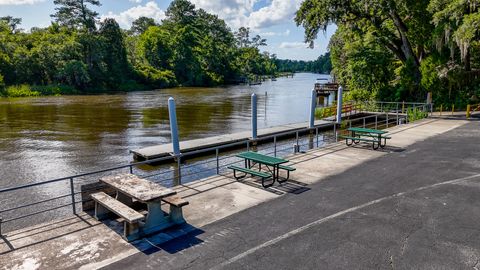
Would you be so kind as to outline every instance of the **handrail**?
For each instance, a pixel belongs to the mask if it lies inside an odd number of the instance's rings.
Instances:
[[[178,179],[181,184],[181,178],[206,172],[216,170],[217,174],[229,164],[222,164],[220,167],[220,161],[235,158],[234,154],[220,157],[219,152],[221,149],[232,148],[238,146],[245,145],[249,149],[253,140],[249,139],[245,139],[237,142],[184,153],[177,157],[171,156],[164,157],[138,162],[128,164],[90,172],[34,183],[0,189],[0,194],[23,189],[55,183],[62,181],[70,181],[70,194],[60,196],[22,205],[17,205],[8,209],[0,209],[0,214],[22,208],[38,205],[71,196],[72,198],[70,203],[43,210],[37,212],[2,220],[0,216],[0,236],[1,234],[1,224],[5,223],[42,213],[65,207],[72,206],[73,213],[76,214],[76,205],[83,202],[83,200],[76,200],[76,196],[86,191],[75,191],[74,182],[83,177],[108,172],[129,168],[131,173],[133,173],[133,168],[140,165],[155,163],[178,158],[179,167],[174,169],[167,170],[160,173],[144,177],[153,177],[162,174],[174,173],[182,170],[182,166],[180,163],[180,159],[193,155],[197,155],[202,153],[215,151],[215,159],[208,160],[199,164],[184,166],[183,170],[216,162],[216,167],[208,168],[204,170],[188,173],[183,175],[180,173],[172,178],[163,179],[158,182],[172,181]],[[261,136],[257,140],[264,141],[273,139],[273,145],[265,149],[268,153],[277,156],[277,152],[292,151],[287,145],[291,143],[277,144],[277,138],[295,134],[295,144],[299,147],[308,145],[312,148],[312,141],[302,144],[299,141],[299,134],[309,133],[314,134],[310,132],[315,130],[316,144],[313,142],[313,147],[319,147],[319,132],[320,126],[316,126],[312,128],[306,127],[288,131]],[[372,115],[344,121],[352,127],[352,122],[363,122],[364,127],[368,119],[376,118],[372,123],[376,127],[385,125],[387,128],[389,124],[388,113],[386,113],[387,120],[378,120],[379,115]],[[392,122],[399,124],[401,119],[408,121],[408,117],[403,114],[401,116],[397,110],[396,118],[392,118]],[[333,134],[334,142],[338,140],[338,130],[336,124],[332,123],[333,129]],[[323,134],[323,141],[330,141],[329,137]],[[284,150],[277,148],[285,146]],[[231,163],[232,164],[240,162],[239,160]],[[425,104],[421,105],[425,108]]]

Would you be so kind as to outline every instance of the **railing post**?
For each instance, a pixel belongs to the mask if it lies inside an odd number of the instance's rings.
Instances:
[[[396,106],[396,124],[398,127],[399,123],[399,104],[397,101]]]
[[[219,173],[219,150],[220,149],[216,148],[216,172],[218,176]]]
[[[387,111],[386,116],[386,128],[390,127],[389,126],[389,115]]]
[[[466,114],[466,118],[470,118],[470,113],[471,105],[467,105]]]
[[[318,128],[316,128],[316,146],[318,149],[319,145],[319,139],[318,132]]]
[[[339,141],[337,139],[336,124],[334,124],[334,134],[335,142]]]
[[[251,96],[251,115],[252,133],[252,138],[253,140],[257,139],[257,97],[255,93],[254,92]]]
[[[181,158],[179,155],[177,158],[178,174],[178,181],[177,185],[181,185],[182,181],[181,180]]]
[[[131,164],[129,167],[130,174],[133,174],[133,167]]]
[[[317,94],[315,90],[316,89],[313,89],[311,95],[311,99],[310,116],[310,120],[309,127],[312,128],[314,127],[315,123],[315,118],[316,102]]]
[[[337,124],[341,124],[342,116],[342,107],[343,97],[343,87],[341,86],[340,85],[338,89],[337,104],[337,118],[336,120]]]
[[[277,139],[275,135],[274,137],[274,155],[276,158],[277,154]]]
[[[75,215],[77,214],[76,211],[75,192],[74,194],[74,182],[73,184],[74,179],[72,178],[70,178],[70,184],[71,194],[72,206],[73,214]]]
[[[250,151],[250,147],[249,143],[251,142],[247,141],[247,152]]]
[[[378,129],[378,115],[375,115],[375,129]]]
[[[365,128],[366,124],[365,118],[363,118],[363,128]]]
[[[294,146],[294,152],[295,154],[299,152],[300,151],[299,138],[299,134],[297,130],[296,135],[296,144]]]
[[[0,216],[0,236],[2,236],[2,224],[3,220]]]

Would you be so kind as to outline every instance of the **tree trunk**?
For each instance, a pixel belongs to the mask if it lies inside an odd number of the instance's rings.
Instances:
[[[414,73],[414,78],[417,85],[420,85],[421,77],[420,69],[419,68],[420,64],[417,56],[414,52],[411,44],[407,36],[407,32],[408,30],[406,26],[403,22],[398,14],[393,10],[390,12],[390,16],[394,23],[395,27],[396,27],[401,40],[401,49],[404,55],[406,60],[412,59],[415,68]]]
[[[467,48],[467,49],[465,53],[465,57],[464,62],[465,67],[464,67],[466,71],[471,71],[471,59],[470,61],[471,56],[470,52],[470,48]]]

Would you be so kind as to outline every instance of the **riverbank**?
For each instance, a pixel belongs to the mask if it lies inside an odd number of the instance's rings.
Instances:
[[[428,243],[428,237],[417,237],[421,230],[412,233],[415,224],[406,224],[410,221],[420,222],[419,209],[425,214],[445,210],[447,215],[457,213],[475,213],[475,203],[461,204],[460,211],[456,207],[455,198],[465,198],[462,187],[471,189],[470,200],[474,198],[476,182],[448,184],[448,193],[441,190],[434,194],[424,195],[430,188],[440,187],[444,181],[475,172],[475,164],[464,158],[459,164],[458,159],[468,148],[471,155],[478,152],[468,143],[460,144],[455,141],[474,140],[478,123],[459,120],[426,119],[418,122],[389,129],[393,137],[384,151],[374,151],[369,147],[346,147],[344,143],[337,143],[288,157],[298,170],[291,175],[294,181],[266,190],[250,179],[244,182],[238,182],[228,173],[178,187],[177,192],[191,203],[184,209],[188,226],[144,239],[131,244],[127,243],[105,223],[99,223],[84,213],[71,218],[4,234],[0,243],[0,265],[5,269],[41,269],[46,268],[79,269],[94,269],[108,265],[118,268],[144,267],[162,262],[162,268],[179,268],[195,260],[194,268],[210,268],[231,258],[242,258],[245,251],[249,254],[260,250],[259,245],[266,250],[273,244],[308,244],[308,240],[297,238],[303,230],[316,226],[316,232],[308,237],[338,237],[330,242],[315,238],[315,243],[324,243],[329,250],[338,250],[330,243],[341,243],[340,252],[332,255],[325,251],[312,256],[316,249],[290,248],[276,248],[275,253],[286,249],[296,255],[280,257],[305,259],[307,263],[318,259],[332,260],[351,250],[356,255],[340,261],[351,267],[372,268],[368,260],[356,261],[362,258],[384,260],[375,256],[367,256],[370,248],[380,242],[390,246],[395,262],[403,255],[415,254],[414,249]],[[477,220],[469,220],[469,214],[452,219],[465,226],[456,227],[456,232],[475,227]],[[328,222],[339,222],[336,233],[331,234],[327,223],[314,221],[326,217]],[[427,219],[427,226],[434,226],[435,231],[442,228],[442,219]],[[445,245],[451,256],[463,250],[464,245]],[[348,239],[359,236],[354,243],[367,241],[366,245],[348,245]],[[362,223],[344,229],[345,221]],[[406,234],[408,242],[397,240],[390,241],[388,237],[403,238]],[[443,165],[456,163],[455,172]],[[469,124],[469,128],[458,133],[454,130]],[[470,262],[471,257],[463,257],[457,263]],[[387,177],[382,168],[393,168],[387,173],[395,177]],[[278,261],[279,256],[258,256],[263,259],[273,258]],[[373,237],[362,237],[366,232],[373,232]],[[392,213],[402,220],[388,219]],[[397,209],[386,216],[385,209]],[[422,201],[421,207],[414,207],[413,203]],[[199,252],[203,257],[196,260],[191,256],[198,256]],[[374,232],[393,230],[379,235]],[[472,247],[473,255],[480,249]],[[272,261],[270,268],[279,267]],[[419,191],[419,197],[410,198]],[[444,147],[431,147],[437,143]],[[374,210],[369,205],[379,205]],[[443,234],[438,234],[435,239],[441,238]],[[403,224],[398,228],[393,224]],[[382,218],[379,224],[374,221]],[[429,204],[429,198],[435,198]],[[233,248],[230,243],[237,243]]]
[[[110,94],[122,93],[140,91],[152,91],[160,89],[165,89],[173,87],[190,87],[179,84],[167,87],[159,88],[153,88],[147,85],[140,84],[132,81],[132,82],[120,85],[118,89],[114,90],[98,89],[88,89],[80,90],[68,85],[32,85],[26,84],[2,86],[0,83],[0,97],[9,98],[31,97],[50,96],[75,95],[87,95]],[[264,81],[277,78],[284,77],[288,78],[293,77],[295,73],[284,72],[280,72],[273,75],[252,75],[248,77],[255,78],[260,81]],[[228,83],[230,84],[214,85],[215,86],[207,85],[199,85],[193,87],[226,87],[240,84],[238,83]],[[244,82],[248,84],[248,79]]]

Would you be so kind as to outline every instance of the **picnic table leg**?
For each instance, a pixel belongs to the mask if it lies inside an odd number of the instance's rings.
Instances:
[[[116,193],[116,199],[124,204],[128,206],[132,206],[133,205],[133,201],[132,198],[117,190]]]
[[[381,143],[381,136],[380,134],[377,136],[378,140],[379,141],[375,141],[375,139],[372,143],[372,146],[374,150],[377,150],[379,147]]]
[[[161,208],[161,201],[153,201],[151,202],[147,202],[148,210],[148,214],[147,214],[145,223],[142,227],[144,233],[148,234],[149,233],[155,232],[169,227],[173,225],[168,219],[164,212]]]

